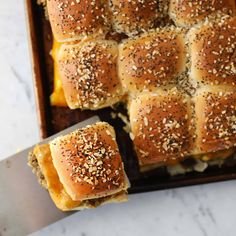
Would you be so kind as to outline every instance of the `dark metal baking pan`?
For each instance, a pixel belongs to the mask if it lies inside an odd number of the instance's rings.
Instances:
[[[111,108],[99,110],[100,111],[89,111],[71,110],[68,108],[54,107],[50,106],[49,97],[53,89],[53,62],[50,53],[52,46],[52,35],[49,23],[45,18],[44,10],[41,6],[37,5],[36,0],[26,0],[26,7],[32,63],[34,84],[37,103],[37,107],[41,137],[45,138],[58,132],[76,123],[94,115],[98,115],[101,120],[109,122],[116,129],[118,143],[121,151],[126,170],[132,186],[129,191],[131,193],[136,193],[185,186],[207,183],[227,180],[236,179],[236,163],[230,163],[221,167],[213,166],[208,168],[203,173],[193,172],[182,175],[171,176],[166,172],[165,168],[160,168],[145,174],[140,173],[137,161],[129,135],[123,130],[124,124],[120,118],[112,119],[110,114],[112,110]],[[115,109],[121,113],[125,113],[125,109],[121,105]]]

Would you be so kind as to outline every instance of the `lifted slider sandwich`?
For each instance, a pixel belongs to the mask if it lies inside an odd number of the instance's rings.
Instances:
[[[80,210],[86,208],[93,208],[106,203],[127,201],[127,191],[129,183],[125,173],[124,168],[115,138],[115,131],[110,125],[104,122],[100,122],[75,131],[67,135],[59,137],[50,142],[50,144],[39,145],[34,148],[33,152],[29,157],[29,165],[33,168],[33,173],[37,175],[40,184],[49,191],[50,196],[58,208],[64,211],[75,210]]]

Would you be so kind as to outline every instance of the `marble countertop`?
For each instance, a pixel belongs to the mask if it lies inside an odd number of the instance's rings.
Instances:
[[[137,235],[159,235],[164,236],[168,235],[215,236],[232,236],[236,235],[235,221],[236,217],[236,180],[226,182],[154,192],[130,196],[129,202],[122,204],[107,205],[94,210],[87,210],[77,213],[34,234],[38,236],[45,235],[73,235],[90,236],[99,235],[104,236],[109,235]],[[39,137],[35,104],[29,55],[25,19],[24,6],[23,1],[2,1],[0,3],[0,60],[1,76],[0,99],[0,160],[13,153],[38,141]]]

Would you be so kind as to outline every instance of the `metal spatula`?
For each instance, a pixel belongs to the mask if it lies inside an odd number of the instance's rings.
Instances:
[[[49,195],[48,192],[39,185],[37,180],[32,173],[31,169],[27,164],[28,153],[34,148],[32,146],[0,162],[0,236],[11,235],[26,235],[36,231],[50,224],[71,214],[62,212],[56,208]],[[100,119],[96,116],[79,123],[61,132],[46,139],[42,143],[46,143],[59,135],[63,135],[71,132],[77,129],[96,122]]]

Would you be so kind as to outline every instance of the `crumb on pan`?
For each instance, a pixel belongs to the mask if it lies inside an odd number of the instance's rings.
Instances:
[[[119,112],[120,113],[111,112],[110,114],[112,119],[116,119],[117,117],[121,119],[125,124],[125,126],[123,128],[124,131],[129,134],[131,131],[130,123],[128,117],[125,115]]]
[[[41,5],[46,6],[46,0],[37,0],[37,4]]]
[[[44,8],[45,16],[48,21],[49,17],[48,19],[47,5],[47,1],[45,0],[37,0],[37,4],[42,6]]]
[[[127,116],[126,116],[123,114],[119,112],[117,115],[125,124],[125,126],[123,128],[124,131],[128,133],[130,133],[131,129],[129,120],[128,120]]]

